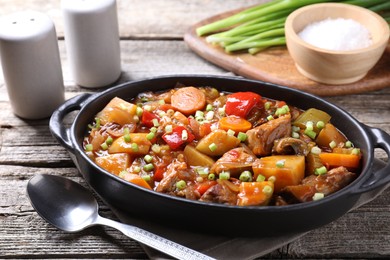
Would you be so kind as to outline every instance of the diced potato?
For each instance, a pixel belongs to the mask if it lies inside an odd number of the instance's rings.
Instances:
[[[226,152],[236,147],[240,144],[240,140],[234,136],[228,135],[226,131],[219,129],[210,133],[206,136],[200,140],[196,147],[197,150],[207,155],[212,156],[218,156],[222,155]]]
[[[106,124],[108,122],[113,122],[122,125],[134,123],[136,122],[136,116],[135,118],[137,106],[122,99],[117,97],[115,97],[108,103],[104,109],[97,114],[97,116],[101,121],[102,124]]]
[[[186,159],[186,162],[191,166],[198,166],[211,167],[215,162],[212,158],[198,151],[194,146],[188,145],[187,145],[184,150],[184,155]]]
[[[340,143],[344,143],[348,140],[347,139],[335,126],[330,123],[327,123],[324,128],[320,131],[316,139],[316,142],[318,146],[325,147],[329,147],[329,145],[333,140],[337,146]]]
[[[267,179],[273,176],[275,177],[275,192],[279,192],[283,188],[290,185],[297,185],[301,182],[305,175],[305,157],[296,155],[280,155],[274,156],[263,157],[255,161],[252,166],[254,174],[254,179],[256,179],[258,175],[263,175]]]
[[[105,156],[97,157],[95,160],[96,164],[103,168],[104,169],[118,176],[120,172],[126,170],[128,167],[130,162],[130,158],[129,154],[125,153],[117,153],[115,154],[110,154]]]
[[[116,139],[114,141],[109,147],[108,152],[111,153],[125,153],[138,155],[143,154],[147,154],[152,144],[147,138],[147,133],[130,133],[130,142],[125,141],[123,136]],[[136,144],[138,149],[134,149],[133,144]]]
[[[272,197],[274,188],[274,183],[270,181],[264,181],[260,182],[243,182],[240,184],[238,196],[237,205],[242,206],[250,206],[267,205]]]

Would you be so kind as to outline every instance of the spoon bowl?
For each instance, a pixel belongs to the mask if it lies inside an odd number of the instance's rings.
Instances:
[[[27,184],[27,193],[33,207],[41,217],[51,224],[59,229],[69,232],[77,232],[94,225],[104,225],[109,226],[118,230],[129,237],[164,253],[179,259],[213,259],[213,258],[147,231],[134,226],[128,225],[101,217],[98,213],[98,204],[91,192],[79,184],[71,180],[59,176],[43,174],[32,177]]]

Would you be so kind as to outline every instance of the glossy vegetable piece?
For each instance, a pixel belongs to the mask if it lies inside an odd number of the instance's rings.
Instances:
[[[252,125],[251,123],[243,118],[235,116],[229,116],[225,117],[222,117],[219,121],[219,128],[225,130],[225,131],[232,130],[237,134],[237,133],[241,132],[245,132],[251,129]]]
[[[162,136],[163,140],[167,143],[172,150],[175,150],[181,147],[183,144],[192,142],[193,141],[195,137],[186,127],[178,125],[173,128],[171,133],[166,133]]]
[[[325,124],[329,122],[331,118],[331,116],[325,112],[314,108],[310,108],[301,114],[293,123],[294,126],[297,126],[301,128],[301,129],[305,129],[308,122],[312,122],[313,124],[314,129],[313,129],[317,134],[321,130],[317,128],[316,125],[319,121],[321,121]]]
[[[301,182],[305,175],[305,156],[289,155],[279,155],[275,156],[262,157],[258,159],[254,162],[252,166],[254,174],[254,179],[256,179],[258,175],[263,175],[267,179],[273,176],[275,177],[275,192],[279,192],[283,188],[290,185],[297,185]]]
[[[216,162],[209,156],[204,154],[197,150],[194,146],[190,145],[186,145],[186,147],[184,149],[184,155],[186,159],[187,164],[189,164],[191,166],[199,166],[210,167]]]
[[[137,185],[145,188],[151,190],[151,188],[149,184],[140,176],[137,174],[128,172],[124,173],[122,171],[121,177],[125,180]]]
[[[152,144],[147,138],[147,133],[131,133],[129,134],[130,138],[130,142],[126,142],[124,137],[123,136],[116,139],[114,141],[109,147],[108,150],[109,153],[127,153],[137,155],[147,154],[149,151]],[[135,149],[134,144],[136,144],[137,148],[138,149]]]
[[[328,166],[331,168],[340,167],[338,166],[343,166],[350,169],[354,169],[359,168],[360,164],[360,157],[361,156],[352,154],[332,153],[321,153],[319,156],[323,164]]]
[[[254,206],[267,205],[272,197],[274,188],[274,183],[271,181],[263,181],[261,182],[242,182],[239,187],[239,192],[237,198],[237,205],[242,206]]]
[[[116,175],[119,175],[119,173],[125,170],[129,167],[130,159],[130,158],[129,154],[125,153],[117,153],[115,154],[110,154],[105,156],[97,157],[95,160],[96,164],[103,168],[104,169]]]
[[[222,155],[226,152],[238,146],[240,142],[240,140],[234,136],[229,135],[226,131],[219,129],[217,129],[206,136],[200,140],[196,147],[197,150],[207,155],[212,156],[218,156]]]
[[[203,195],[208,189],[217,184],[217,181],[213,180],[207,180],[209,181],[200,182],[202,183],[198,183],[194,186],[197,188],[195,188],[197,192],[199,192],[200,195]]]
[[[306,165],[305,169],[306,175],[310,175],[315,173],[315,170],[323,166],[324,166],[318,154],[309,153],[306,157]]]
[[[206,97],[204,92],[199,89],[196,88],[191,86],[192,87],[184,87],[177,90],[172,94],[171,99],[171,104],[175,109],[188,116],[195,113],[198,110],[203,110],[203,109],[206,105]]]
[[[228,95],[227,100],[225,106],[225,113],[228,115],[234,115],[243,118],[245,118],[254,107],[260,107],[262,106],[262,102],[261,97],[260,95],[253,92],[235,92],[237,93],[230,94]]]
[[[98,113],[96,117],[100,119],[102,125],[107,123],[108,122],[113,122],[122,125],[133,123],[137,122],[135,118],[137,106],[122,99],[117,97],[115,97],[107,104],[103,110]]]
[[[332,124],[331,123],[327,123],[324,127],[319,133],[316,139],[316,142],[318,146],[327,147],[329,147],[330,143],[334,141],[337,146],[340,143],[345,143],[347,140],[345,136]]]
[[[154,124],[153,120],[157,120],[157,122],[159,121],[159,117],[155,114],[149,111],[145,110],[143,110],[141,120],[141,122],[144,126],[149,127],[153,127],[154,125]]]

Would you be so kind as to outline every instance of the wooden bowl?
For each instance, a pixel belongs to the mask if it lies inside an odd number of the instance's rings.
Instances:
[[[285,29],[286,41],[289,53],[294,60],[297,68],[303,75],[315,81],[327,84],[346,84],[355,82],[364,77],[367,73],[378,61],[383,54],[389,41],[389,26],[385,20],[377,14],[365,8],[347,4],[335,3],[324,3],[320,4],[314,4],[298,9],[289,15],[285,23]],[[368,29],[371,34],[372,44],[368,47],[355,50],[345,51],[336,51],[319,48],[304,41],[298,35],[305,27],[311,23],[329,19],[341,18],[354,20]]]

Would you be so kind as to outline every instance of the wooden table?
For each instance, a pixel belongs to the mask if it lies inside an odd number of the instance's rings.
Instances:
[[[84,183],[66,151],[54,139],[49,132],[48,120],[26,121],[14,116],[10,106],[2,73],[0,75],[0,258],[91,258],[96,259],[109,258],[144,259],[148,257],[138,243],[109,228],[95,227],[76,234],[70,234],[57,230],[41,219],[31,207],[25,192],[28,179],[37,174],[46,173],[60,175]],[[183,41],[183,35],[189,26],[210,16],[233,9],[258,3],[260,1],[214,0],[117,0],[121,39],[122,61],[123,74],[119,82],[172,74],[203,74],[230,75],[232,74],[204,60],[191,51]],[[390,190],[386,190],[375,200],[345,215],[338,220],[324,227],[312,231],[295,241],[265,256],[272,258],[390,258]],[[390,87],[379,91],[347,96],[330,97],[326,99],[345,109],[363,123],[390,132]],[[9,0],[0,0],[0,15],[9,14],[18,10],[31,9],[47,13],[53,20],[56,26],[65,82],[66,97],[69,98],[84,92],[101,91],[82,88],[74,84],[69,72],[67,56],[64,48],[62,19],[58,0],[33,0],[29,1]],[[102,215],[112,218],[116,218],[108,208],[102,205]],[[379,149],[376,154],[378,158],[388,161],[387,155]]]

